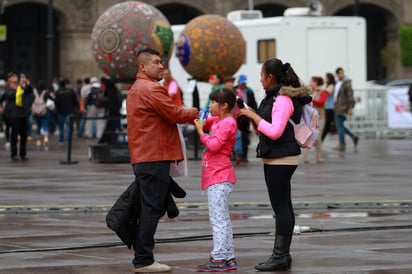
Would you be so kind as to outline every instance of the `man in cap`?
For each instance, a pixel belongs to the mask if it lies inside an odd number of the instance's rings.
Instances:
[[[253,90],[249,87],[247,85],[247,76],[243,74],[240,74],[239,77],[238,81],[238,85],[236,89],[236,95],[242,99],[249,107],[256,111],[257,109],[257,105],[254,94]],[[243,150],[242,161],[247,163],[248,161],[247,155],[248,153],[248,147],[250,143],[250,133],[242,132],[242,146]]]

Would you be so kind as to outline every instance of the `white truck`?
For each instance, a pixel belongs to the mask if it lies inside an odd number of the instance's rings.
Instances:
[[[345,75],[353,80],[353,87],[362,87],[366,82],[366,23],[363,17],[320,16],[282,16],[275,17],[232,21],[240,30],[246,42],[246,61],[233,76],[237,77],[240,73],[248,76],[248,85],[255,91],[255,95],[258,102],[263,98],[264,92],[260,83],[260,72],[265,56],[280,58],[283,62],[289,62],[304,83],[308,84],[311,76],[319,76],[324,77],[327,72],[335,73],[336,67],[342,67],[345,71]],[[185,71],[173,52],[169,65],[173,75],[185,92],[188,87],[188,79],[192,77]],[[206,102],[210,89],[210,84],[203,82],[198,82],[198,87],[200,98],[200,107]],[[185,25],[173,25],[174,39],[177,40],[180,34],[184,29]],[[184,97],[186,106],[192,106],[191,96],[186,93]]]

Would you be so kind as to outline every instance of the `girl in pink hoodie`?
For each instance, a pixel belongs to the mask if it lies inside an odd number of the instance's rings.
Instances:
[[[201,186],[202,190],[207,189],[209,212],[209,217],[213,232],[213,249],[210,255],[210,260],[204,264],[196,265],[195,270],[202,272],[211,272],[216,271],[220,272],[238,269],[237,268],[234,252],[232,227],[229,212],[229,198],[236,180],[235,171],[230,159],[234,146],[236,138],[237,123],[230,112],[235,105],[236,99],[234,92],[225,88],[213,91],[209,96],[210,100],[209,109],[210,115],[205,121],[195,120],[195,126],[201,141],[205,148],[202,158],[202,181]],[[207,135],[204,130],[210,131]]]

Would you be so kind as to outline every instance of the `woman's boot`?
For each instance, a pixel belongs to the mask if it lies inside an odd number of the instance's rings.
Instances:
[[[255,268],[260,271],[266,271],[287,270],[290,266],[291,262],[291,258],[289,253],[289,249],[291,240],[291,237],[286,237],[282,235],[277,235],[275,240],[273,252],[270,258],[266,262],[256,265]]]

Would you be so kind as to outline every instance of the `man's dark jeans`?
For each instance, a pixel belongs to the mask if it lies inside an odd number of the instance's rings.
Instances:
[[[135,267],[140,267],[150,265],[154,262],[153,250],[154,246],[154,235],[156,231],[158,223],[164,212],[164,208],[166,197],[169,191],[169,183],[170,161],[162,161],[158,162],[136,163],[133,167],[135,177],[140,189],[140,214],[137,227],[136,225],[136,236],[134,245],[135,255],[133,262]]]
[[[344,122],[347,118],[346,115],[342,114],[338,114],[336,115],[335,116],[335,123],[337,130],[339,138],[339,145],[345,145],[345,134],[349,135],[353,140],[355,136],[348,128],[345,127]]]

